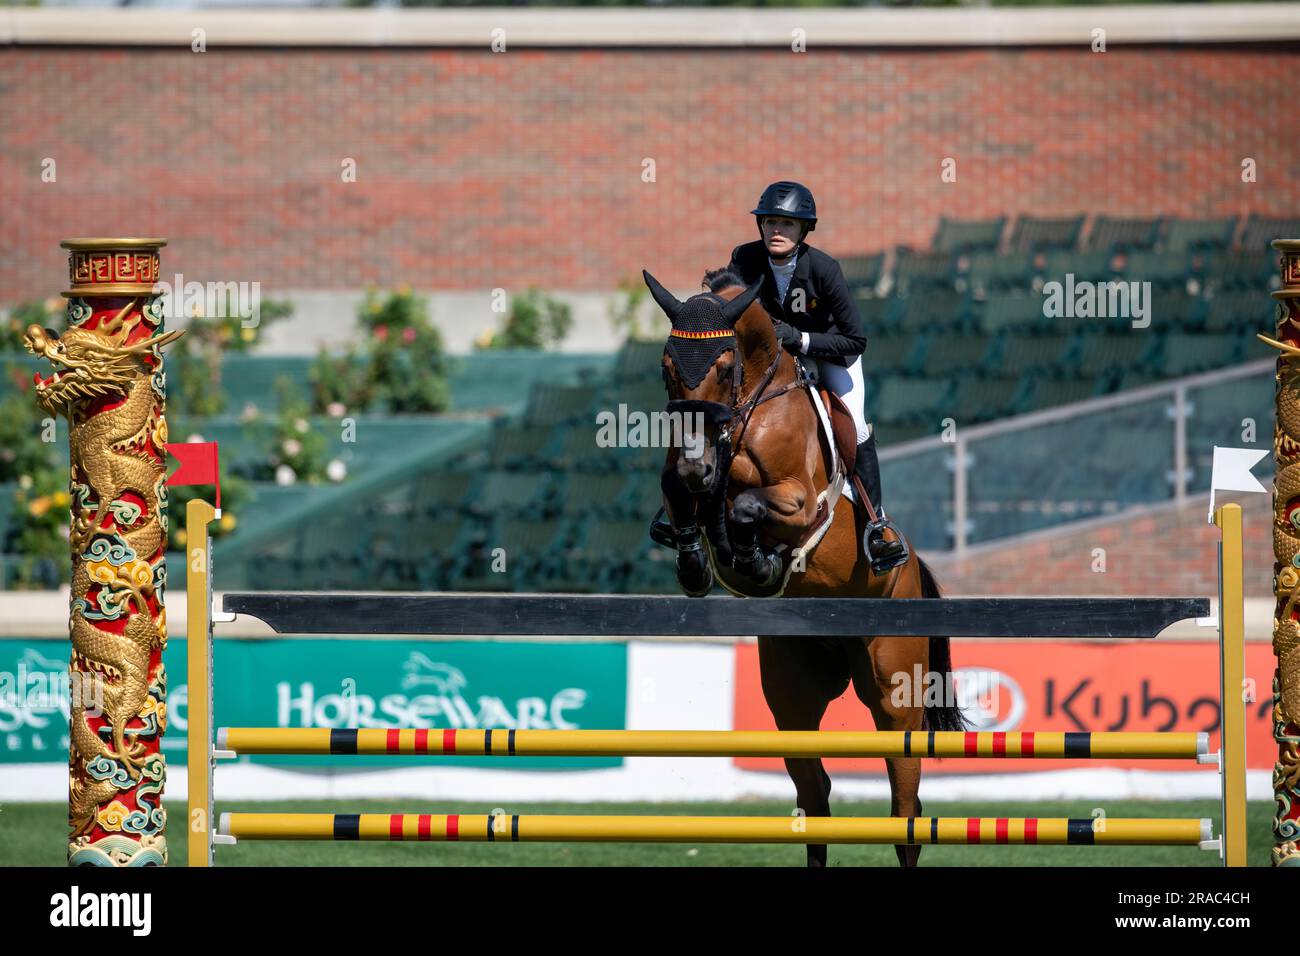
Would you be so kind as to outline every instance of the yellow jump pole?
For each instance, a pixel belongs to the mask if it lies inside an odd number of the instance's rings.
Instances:
[[[196,498],[189,501],[186,509],[188,717],[187,744],[188,768],[188,803],[187,830],[188,864],[191,868],[212,866],[212,783],[214,763],[213,754],[212,632],[211,553],[208,526],[218,513],[207,501]]]
[[[237,840],[430,842],[557,842],[835,844],[1062,845],[1163,845],[1196,846],[1212,837],[1210,819],[909,818],[602,816],[384,814],[324,814],[222,813],[219,833]]]
[[[1247,842],[1246,825],[1246,717],[1244,677],[1244,614],[1242,512],[1239,504],[1225,504],[1215,511],[1215,522],[1222,532],[1219,547],[1219,627],[1221,674],[1221,772],[1223,819],[1223,860],[1228,867],[1246,867]]]
[[[242,754],[537,756],[630,756],[889,757],[908,756],[958,758],[1065,759],[1198,759],[1210,756],[1207,733],[917,732],[561,730],[325,729],[321,728],[223,728],[217,731],[217,749]]]

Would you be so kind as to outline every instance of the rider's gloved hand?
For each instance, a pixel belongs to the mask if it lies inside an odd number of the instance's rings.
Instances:
[[[774,320],[774,330],[781,345],[789,351],[797,353],[801,351],[802,343],[802,336],[800,332],[790,325],[780,320]]]

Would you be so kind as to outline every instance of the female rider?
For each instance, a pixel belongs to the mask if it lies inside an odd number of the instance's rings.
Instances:
[[[856,473],[864,485],[880,520],[867,523],[863,545],[875,572],[882,573],[907,558],[901,538],[884,514],[874,432],[864,412],[865,390],[861,359],[866,343],[858,310],[836,259],[803,242],[818,220],[812,191],[797,182],[781,181],[767,186],[752,214],[756,217],[761,239],[735,247],[729,268],[749,284],[766,275],[759,299],[773,318],[778,338],[785,349],[816,361],[820,383],[839,396],[851,412],[857,431]],[[893,531],[892,541],[882,534],[886,526]]]

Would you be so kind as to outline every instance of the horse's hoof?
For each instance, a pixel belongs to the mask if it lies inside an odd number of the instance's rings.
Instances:
[[[773,557],[759,552],[759,558],[750,565],[738,568],[752,583],[755,588],[765,590],[776,585],[781,577],[782,569],[781,563]]]
[[[702,551],[678,553],[676,565],[678,583],[686,597],[702,597],[710,593],[714,584],[713,572],[707,558]]]

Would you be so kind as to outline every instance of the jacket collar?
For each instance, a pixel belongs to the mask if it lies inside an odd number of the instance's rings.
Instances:
[[[807,280],[810,275],[810,264],[809,247],[803,241],[797,246],[796,253],[795,269],[790,281],[793,285],[795,280]],[[776,292],[775,275],[772,269],[771,259],[760,239],[760,245],[764,258],[764,264],[768,273],[770,294],[775,298]]]

